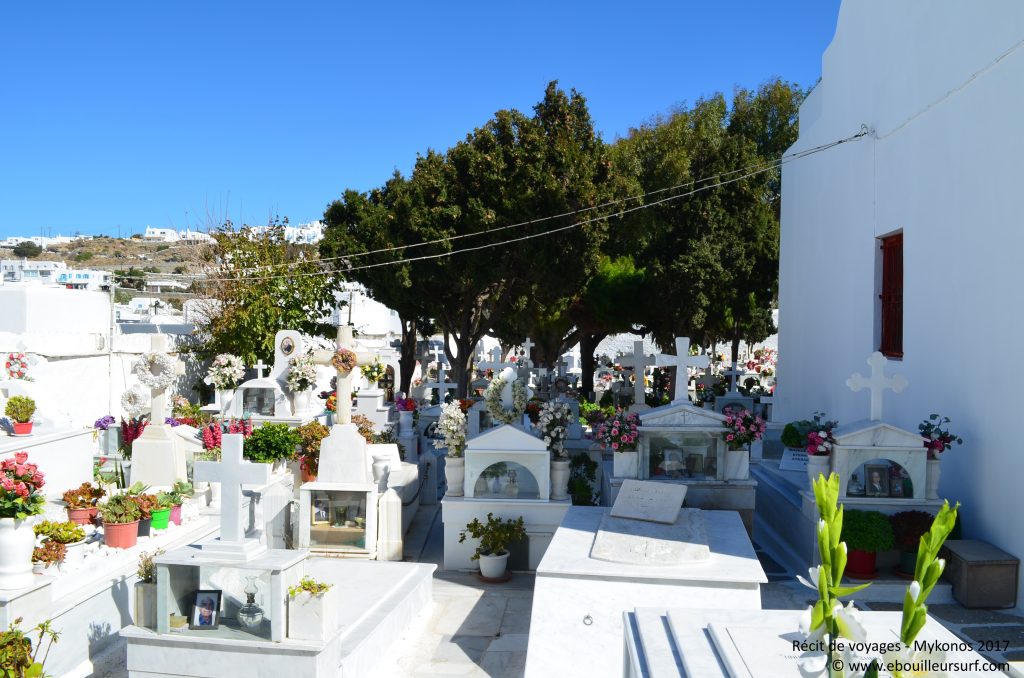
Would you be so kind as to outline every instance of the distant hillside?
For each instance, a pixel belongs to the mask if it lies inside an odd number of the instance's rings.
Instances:
[[[198,263],[203,251],[209,246],[177,243],[152,243],[136,239],[119,239],[105,236],[75,241],[67,244],[52,246],[34,260],[63,260],[70,267],[118,271],[134,267],[141,269],[155,269],[162,273],[190,273],[199,271]],[[9,259],[15,257],[11,248],[0,248],[0,258]]]

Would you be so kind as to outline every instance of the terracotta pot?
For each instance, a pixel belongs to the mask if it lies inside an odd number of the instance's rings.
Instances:
[[[69,521],[74,523],[77,525],[84,525],[91,524],[95,517],[97,511],[96,507],[76,508],[67,507],[66,509]]]
[[[115,548],[129,548],[134,547],[137,543],[139,523],[138,520],[131,523],[119,524],[108,523],[104,522],[103,526],[104,534],[104,541],[106,545]]]
[[[871,552],[863,551],[856,549],[849,549],[848,556],[846,574],[852,577],[860,579],[871,579],[875,578],[877,574],[876,565],[876,552]]]
[[[315,482],[318,476],[310,473],[304,466],[301,469],[301,478],[303,483],[308,482]]]
[[[167,529],[171,511],[170,507],[165,509],[153,510],[151,520],[153,529]]]
[[[28,435],[32,434],[33,422],[13,422],[12,424],[13,430],[15,435]]]
[[[170,511],[169,518],[170,522],[176,525],[181,525],[181,504],[172,506]]]

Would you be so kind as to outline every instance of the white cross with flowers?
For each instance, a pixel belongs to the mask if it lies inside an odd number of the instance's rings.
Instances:
[[[356,352],[356,346],[353,339],[352,327],[347,325],[339,325],[335,351],[323,350],[314,352],[314,363],[322,365],[333,365],[337,371],[336,388],[336,422],[340,424],[351,424],[351,410],[352,386],[354,369],[346,370],[339,368],[332,363],[337,351],[345,350],[352,351],[356,357],[356,366],[371,365],[377,356],[373,353],[361,352]]]

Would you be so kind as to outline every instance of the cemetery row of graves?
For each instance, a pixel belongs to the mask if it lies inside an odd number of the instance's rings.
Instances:
[[[758,349],[733,364],[696,351],[685,336],[675,339],[675,353],[647,354],[638,340],[632,354],[602,359],[595,404],[578,395],[579,367],[570,353],[552,371],[534,365],[530,339],[508,354],[478,355],[469,399],[458,399],[441,350],[425,355],[411,393],[394,393],[395,356],[361,346],[348,326],[340,326],[334,349],[319,349],[296,330],[276,333],[274,364],[246,366],[236,355],[216,356],[205,377],[217,394],[211,404],[195,404],[175,392],[184,360],[160,335],[132,367],[138,383],[122,394],[123,416],[103,415],[88,432],[12,429],[11,453],[0,465],[0,622],[44,629],[104,628],[127,639],[133,674],[164,675],[167,656],[199,675],[224,675],[240,646],[283,668],[297,655],[313,675],[324,675],[324,655],[353,671],[368,667],[429,603],[434,566],[402,561],[404,537],[420,505],[441,505],[444,570],[476,571],[483,582],[501,583],[517,571],[537,572],[527,674],[544,675],[558,665],[570,673],[585,664],[596,672],[620,660],[624,639],[633,664],[663,661],[665,609],[717,608],[732,611],[685,622],[720,629],[715,649],[747,660],[779,628],[834,629],[839,622],[876,634],[893,620],[843,607],[843,577],[870,580],[891,566],[914,581],[900,641],[912,647],[924,601],[939,581],[938,549],[956,526],[956,511],[939,499],[941,455],[959,442],[946,418],[931,414],[915,433],[887,424],[882,417],[884,394],[907,386],[879,353],[868,357],[869,375],[852,374],[846,386],[870,394],[870,418],[842,426],[819,412],[796,422],[773,422],[774,350]],[[793,614],[760,612],[760,587],[767,580],[749,539],[755,533],[779,546],[821,595],[806,621]],[[10,354],[5,411],[11,423],[32,425],[31,373],[24,355]],[[759,511],[759,484],[785,485],[794,500],[787,511]],[[68,671],[85,661],[89,643],[63,643],[54,648],[50,664]],[[756,645],[725,640],[749,624],[742,609],[764,622]],[[799,653],[801,666],[823,662],[824,652]],[[687,661],[707,662],[711,647],[694,648]],[[948,632],[931,624],[928,638],[947,638]],[[671,643],[684,643],[684,632],[673,626]],[[786,449],[769,463],[766,448]],[[923,657],[901,649],[907,661]]]

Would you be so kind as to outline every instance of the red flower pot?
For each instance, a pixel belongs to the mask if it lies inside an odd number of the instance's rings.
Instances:
[[[13,422],[12,424],[13,430],[15,435],[30,435],[32,431],[33,426],[33,422]]]
[[[68,515],[69,521],[74,523],[77,525],[87,525],[92,523],[97,511],[97,507],[75,508],[68,507],[66,510]]]
[[[131,523],[119,524],[113,524],[104,522],[103,526],[104,532],[104,540],[106,545],[115,548],[131,548],[137,544],[139,521],[137,520]]]
[[[876,563],[876,553],[852,549],[848,553],[846,572],[848,576],[860,579],[872,579],[877,576]]]
[[[181,525],[181,504],[172,506],[169,518],[170,522],[176,525]]]
[[[302,467],[301,472],[301,478],[302,482],[315,482],[317,478],[317,475],[309,473],[305,467]]]

